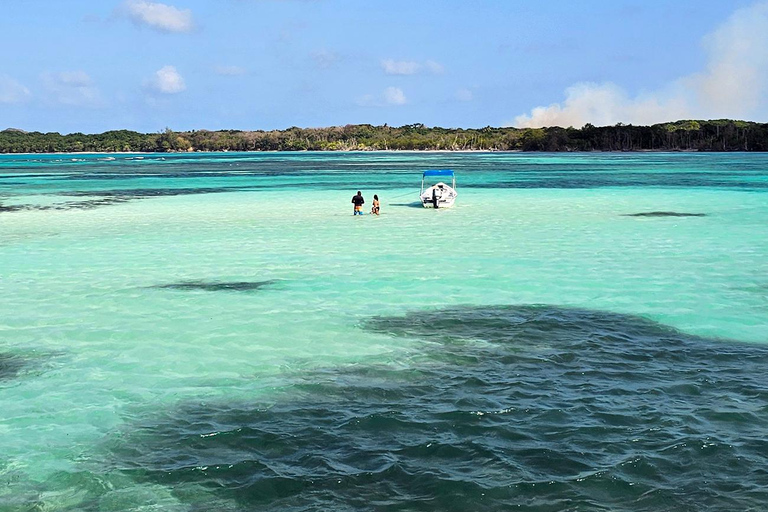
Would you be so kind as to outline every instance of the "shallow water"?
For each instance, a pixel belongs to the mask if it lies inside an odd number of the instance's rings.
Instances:
[[[756,154],[266,154],[118,155],[111,161],[100,155],[0,155],[0,478],[0,510],[344,510],[363,509],[410,510],[759,510],[768,499],[766,464],[768,313],[768,156]],[[415,207],[422,169],[451,168],[457,171],[459,196],[455,209],[433,211]],[[379,193],[383,215],[353,218],[349,200],[359,188],[368,202]]]

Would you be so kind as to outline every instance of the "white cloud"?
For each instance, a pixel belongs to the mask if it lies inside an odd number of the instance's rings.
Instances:
[[[635,124],[650,124],[688,118],[706,119],[715,118],[732,118],[749,119],[764,118],[768,113],[768,2],[763,1],[735,12],[703,41],[709,56],[707,66],[702,72],[680,78],[656,90],[632,97],[615,83],[577,83],[566,89],[564,102],[533,108],[530,113],[517,116],[512,124],[521,127],[562,126],[583,126],[586,122],[598,125],[611,125],[619,122]]]
[[[529,115],[516,116],[514,125],[521,127],[540,127],[545,126],[580,127],[587,123],[599,126],[612,125],[619,122],[637,124],[651,124],[690,117],[690,108],[682,94],[673,88],[669,93],[657,92],[630,98],[622,88],[612,83],[578,83],[566,89],[566,100],[561,104],[556,104],[534,108]]]
[[[0,74],[0,104],[11,104],[24,102],[31,98],[32,95],[29,89],[19,82],[9,76]]]
[[[145,87],[153,91],[165,94],[174,94],[184,91],[186,87],[183,77],[178,72],[174,66],[167,65],[156,71],[153,77],[145,82]]]
[[[455,94],[455,98],[459,101],[466,102],[473,100],[473,94],[471,90],[464,88],[458,90]]]
[[[396,61],[392,59],[384,59],[381,63],[385,73],[389,75],[412,75],[417,73],[421,67],[419,63],[411,61]]]
[[[432,60],[428,60],[423,63],[412,61],[397,61],[393,59],[385,59],[381,61],[381,66],[386,75],[413,75],[421,72],[424,70],[434,74],[440,74],[444,72],[444,67],[439,63]]]
[[[194,29],[194,24],[191,10],[187,9],[180,9],[170,5],[142,0],[127,0],[117,8],[116,13],[121,16],[126,17],[138,25],[145,25],[158,31],[178,33],[189,32]]]
[[[368,94],[357,99],[356,103],[361,106],[374,107],[395,106],[407,104],[407,99],[402,89],[390,86],[385,89],[379,96]]]
[[[54,75],[55,80],[64,85],[74,87],[87,87],[92,85],[92,81],[89,75],[83,71],[70,71],[68,72],[62,72]]]
[[[219,65],[214,67],[215,74],[226,76],[237,76],[246,74],[246,69],[240,66],[232,65]]]
[[[430,60],[425,61],[425,68],[434,74],[442,74],[444,71],[444,66],[436,61]]]
[[[387,87],[384,92],[383,96],[386,103],[390,105],[402,105],[407,102],[406,98],[402,89],[395,87]]]
[[[312,52],[311,56],[318,68],[326,69],[332,67],[341,59],[337,53],[324,49]]]
[[[765,107],[768,82],[768,2],[763,1],[746,8],[738,10],[721,26],[704,40],[705,46],[709,53],[710,57],[705,71],[686,79],[687,85],[695,90],[702,106],[710,110],[718,117],[731,116],[747,116],[761,105]]]
[[[93,82],[90,76],[83,71],[67,71],[56,73],[44,73],[41,78],[47,92],[47,101],[63,105],[77,106],[97,108],[103,106],[104,102],[100,92]]]

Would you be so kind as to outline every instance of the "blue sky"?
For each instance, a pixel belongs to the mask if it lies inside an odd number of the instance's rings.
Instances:
[[[732,117],[768,122],[768,2],[691,0],[490,1],[370,0],[29,0],[3,2],[0,20],[0,126],[27,130],[92,133],[124,128],[147,132],[171,129],[280,129],[292,126],[311,127],[363,123],[399,125],[414,123],[450,127],[569,125],[660,122],[682,118]]]

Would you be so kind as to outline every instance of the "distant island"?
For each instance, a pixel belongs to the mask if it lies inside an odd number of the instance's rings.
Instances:
[[[0,153],[131,152],[248,151],[366,151],[389,150],[454,151],[762,151],[768,151],[768,124],[725,119],[721,120],[687,120],[644,126],[618,124],[599,127],[588,124],[580,128],[498,128],[490,127],[471,129],[428,127],[422,124],[414,124],[397,127],[363,124],[321,128],[291,128],[283,130],[261,131],[222,130],[218,131],[198,130],[177,132],[169,129],[159,133],[142,133],[126,130],[119,130],[96,134],[73,133],[69,134],[31,132],[10,128],[0,132]]]

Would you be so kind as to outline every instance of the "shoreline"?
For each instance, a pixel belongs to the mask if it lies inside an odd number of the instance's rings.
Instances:
[[[736,153],[753,154],[768,153],[768,151],[740,150],[725,150],[669,149],[605,150],[579,150],[561,151],[523,150],[519,149],[509,150],[481,150],[477,149],[447,150],[388,150],[372,149],[368,150],[258,150],[232,151],[228,150],[216,151],[182,151],[148,152],[135,151],[105,152],[92,151],[82,152],[0,152],[0,157],[7,156],[43,156],[66,155],[98,156],[105,155],[172,155],[215,154],[262,154],[273,153],[296,154],[308,153],[327,154],[349,153],[358,154],[381,153],[429,154],[440,153],[462,154],[495,153],[510,154],[540,154],[544,153],[557,154],[592,154],[671,153],[732,154]]]
[[[96,151],[80,152],[24,152],[14,153],[8,152],[4,153],[0,152],[0,156],[11,155],[33,156],[36,155],[163,155],[206,154],[225,154],[229,153],[238,154],[285,153],[325,153],[329,154],[338,153],[353,153],[357,154],[376,153],[494,153],[535,153],[535,151],[511,150],[255,150],[233,151],[227,150],[217,151],[213,150],[211,151],[178,151],[156,152],[100,152]],[[571,153],[576,153],[580,151],[574,151]]]

